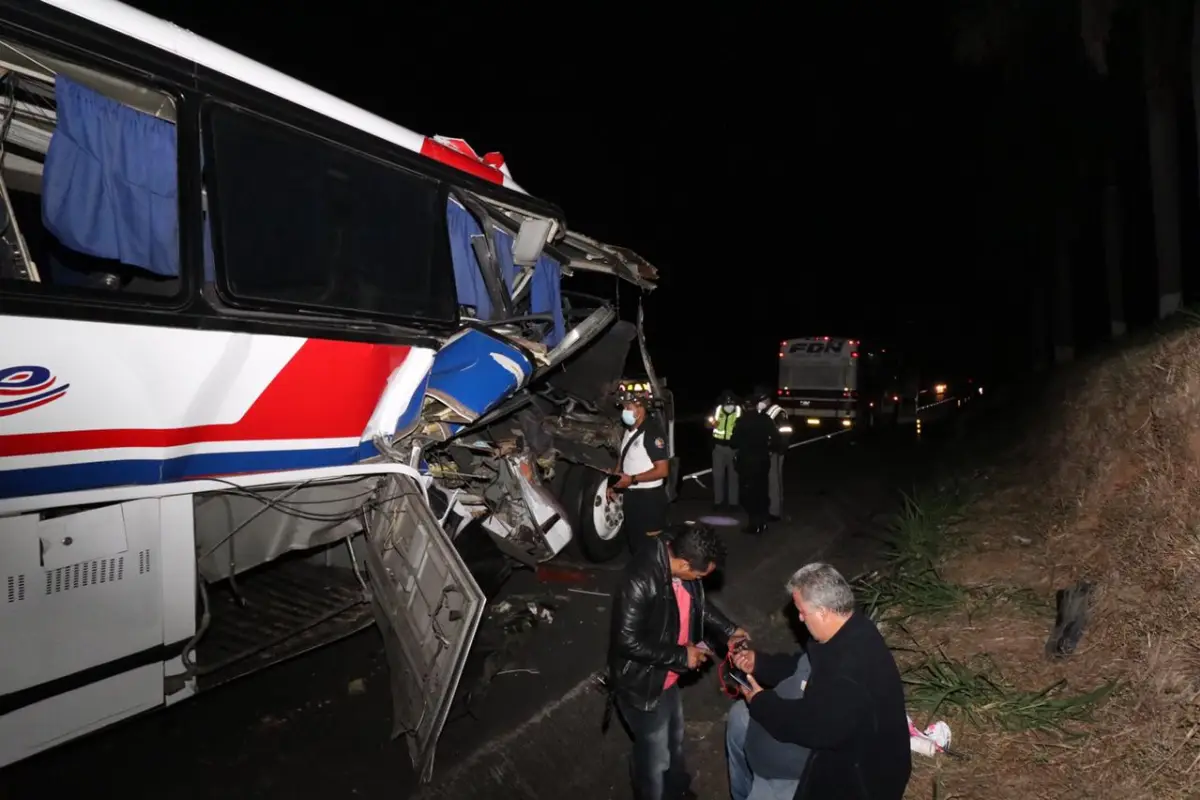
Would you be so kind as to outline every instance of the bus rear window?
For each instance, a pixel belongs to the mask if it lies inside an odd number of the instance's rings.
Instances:
[[[414,320],[454,321],[457,312],[452,271],[447,247],[440,189],[435,182],[274,123],[215,104],[207,109],[205,134],[210,147],[205,180],[214,227],[218,274],[232,300],[285,308],[299,307]]]

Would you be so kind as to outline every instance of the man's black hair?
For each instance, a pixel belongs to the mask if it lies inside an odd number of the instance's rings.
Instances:
[[[726,547],[715,528],[701,524],[681,524],[669,526],[671,530],[670,546],[672,554],[677,558],[683,559],[694,569],[701,572],[708,569],[710,563],[718,569],[723,567],[726,555]]]

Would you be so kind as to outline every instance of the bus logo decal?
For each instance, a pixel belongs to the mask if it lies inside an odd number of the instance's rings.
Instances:
[[[50,403],[65,395],[70,385],[57,383],[57,379],[50,370],[41,366],[23,365],[0,369],[0,417],[12,415],[33,409]]]
[[[789,353],[803,352],[809,354],[835,353],[841,354],[844,342],[835,340],[826,342],[800,342],[792,345],[789,349]]]

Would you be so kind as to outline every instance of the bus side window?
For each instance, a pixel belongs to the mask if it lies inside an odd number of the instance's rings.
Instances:
[[[456,322],[458,311],[444,215],[444,194],[436,181],[279,123],[216,103],[206,106],[203,117],[207,202],[220,287],[226,296],[239,304],[285,310],[304,309],[440,322]]]
[[[0,57],[21,67],[0,74],[0,129],[4,137],[0,168],[5,214],[0,219],[0,289],[11,291],[39,283],[38,290],[98,297],[127,295],[172,298],[181,291],[178,225],[177,172],[173,98],[109,75],[100,76],[9,40],[0,39]],[[91,75],[86,84],[72,75]]]

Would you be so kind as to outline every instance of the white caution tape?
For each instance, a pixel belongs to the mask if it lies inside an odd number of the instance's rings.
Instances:
[[[917,407],[916,410],[918,414],[929,409],[942,405],[946,403],[953,402],[961,398],[953,397],[947,397],[942,400],[932,403]]]
[[[853,428],[844,428],[844,429],[798,442],[793,443],[789,446],[789,450],[806,445],[825,440],[850,432]],[[702,487],[707,488],[700,478],[704,476],[712,473],[712,468],[696,472],[681,477],[681,481],[692,480],[696,481]]]

